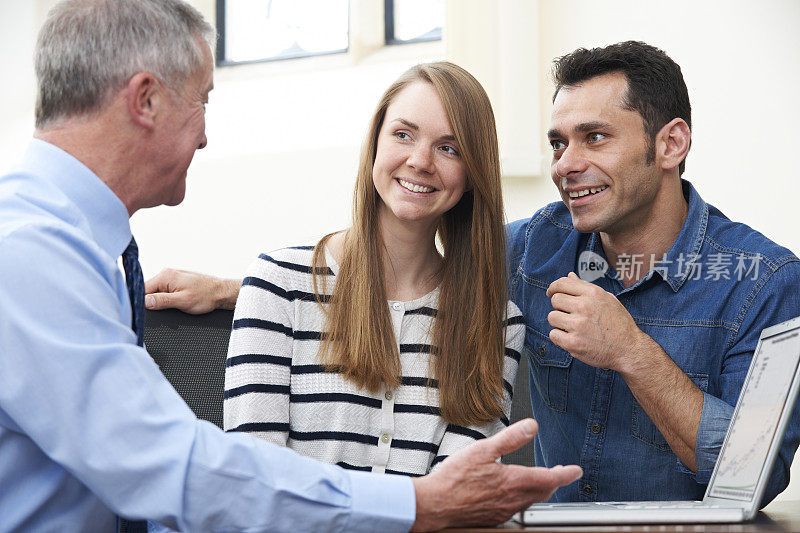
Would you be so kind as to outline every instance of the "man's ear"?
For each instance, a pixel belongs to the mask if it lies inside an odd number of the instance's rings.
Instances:
[[[164,87],[159,82],[153,73],[145,72],[139,72],[130,79],[126,87],[127,99],[127,106],[130,117],[137,124],[148,129],[152,129],[155,125],[156,116],[160,106]]]
[[[670,170],[677,167],[685,158],[688,153],[691,142],[691,132],[687,123],[682,118],[675,118],[660,129],[655,138],[656,157],[660,162],[661,169]]]

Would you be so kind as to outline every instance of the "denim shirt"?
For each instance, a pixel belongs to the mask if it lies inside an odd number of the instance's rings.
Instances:
[[[659,264],[633,285],[625,289],[613,267],[592,282],[616,296],[632,316],[639,328],[654,339],[703,393],[704,401],[696,445],[696,475],[681,463],[618,373],[586,365],[550,341],[547,314],[554,309],[545,293],[549,284],[572,271],[587,273],[587,250],[608,263],[598,234],[583,234],[572,228],[570,212],[562,202],[552,203],[528,218],[508,225],[510,282],[511,297],[524,314],[526,324],[525,353],[529,361],[533,413],[541,428],[535,440],[536,465],[579,464],[585,472],[581,480],[558,490],[550,501],[669,500],[702,499],[760,334],[764,328],[800,315],[800,259],[744,224],[729,221],[720,211],[704,202],[689,182],[683,181],[683,191],[688,203],[688,215],[678,236]],[[796,406],[761,505],[764,506],[788,485],[790,465],[800,438],[800,407]],[[630,258],[625,268],[635,268],[638,259]]]

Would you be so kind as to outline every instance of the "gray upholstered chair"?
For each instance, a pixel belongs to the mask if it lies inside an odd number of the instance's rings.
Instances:
[[[198,417],[222,427],[222,415],[225,363],[233,316],[233,311],[218,310],[202,315],[191,315],[175,310],[147,311],[145,334],[145,347],[175,389]]]
[[[532,417],[532,411],[530,399],[529,378],[529,368],[527,358],[523,352],[520,362],[514,386],[514,392],[510,420],[511,423],[525,418]],[[519,449],[503,457],[503,462],[509,464],[519,464],[527,466],[534,466],[534,453],[533,442],[530,442]]]

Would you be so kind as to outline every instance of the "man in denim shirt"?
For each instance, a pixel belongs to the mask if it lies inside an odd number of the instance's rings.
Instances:
[[[800,263],[795,255],[744,224],[729,221],[720,211],[704,202],[689,182],[681,179],[691,139],[690,99],[679,67],[664,52],[643,43],[628,42],[592,50],[580,49],[555,61],[556,88],[549,137],[553,150],[551,175],[563,199],[508,227],[512,296],[526,318],[525,350],[530,364],[532,410],[542,429],[536,440],[536,464],[579,464],[585,473],[579,483],[560,488],[550,501],[586,501],[664,499],[702,499],[762,329],[800,314]],[[791,462],[800,438],[800,418],[796,409],[766,490],[762,507],[787,486]]]

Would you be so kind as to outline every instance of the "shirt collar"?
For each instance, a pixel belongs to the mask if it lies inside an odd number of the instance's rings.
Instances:
[[[49,180],[65,194],[85,216],[94,239],[111,257],[119,257],[128,245],[132,237],[128,211],[124,204],[106,184],[86,166],[70,154],[54,145],[39,139],[32,139],[22,160],[22,167]]]
[[[688,203],[688,210],[686,218],[680,231],[669,250],[653,270],[628,288],[618,287],[624,291],[634,290],[654,276],[659,275],[664,281],[668,283],[673,291],[677,292],[692,273],[692,263],[700,260],[699,252],[705,237],[709,214],[708,206],[699,195],[690,182],[682,179],[682,189],[684,197]],[[588,235],[584,249],[589,250],[597,254],[607,261],[599,234],[593,233]],[[613,266],[608,264],[607,278],[616,280],[616,273]],[[641,260],[649,262],[649,257]]]
[[[670,286],[675,293],[680,289],[692,272],[691,264],[700,259],[699,254],[706,232],[709,214],[708,206],[699,195],[690,182],[682,179],[682,188],[684,196],[688,202],[688,212],[680,232],[662,261],[654,271],[662,277]]]

